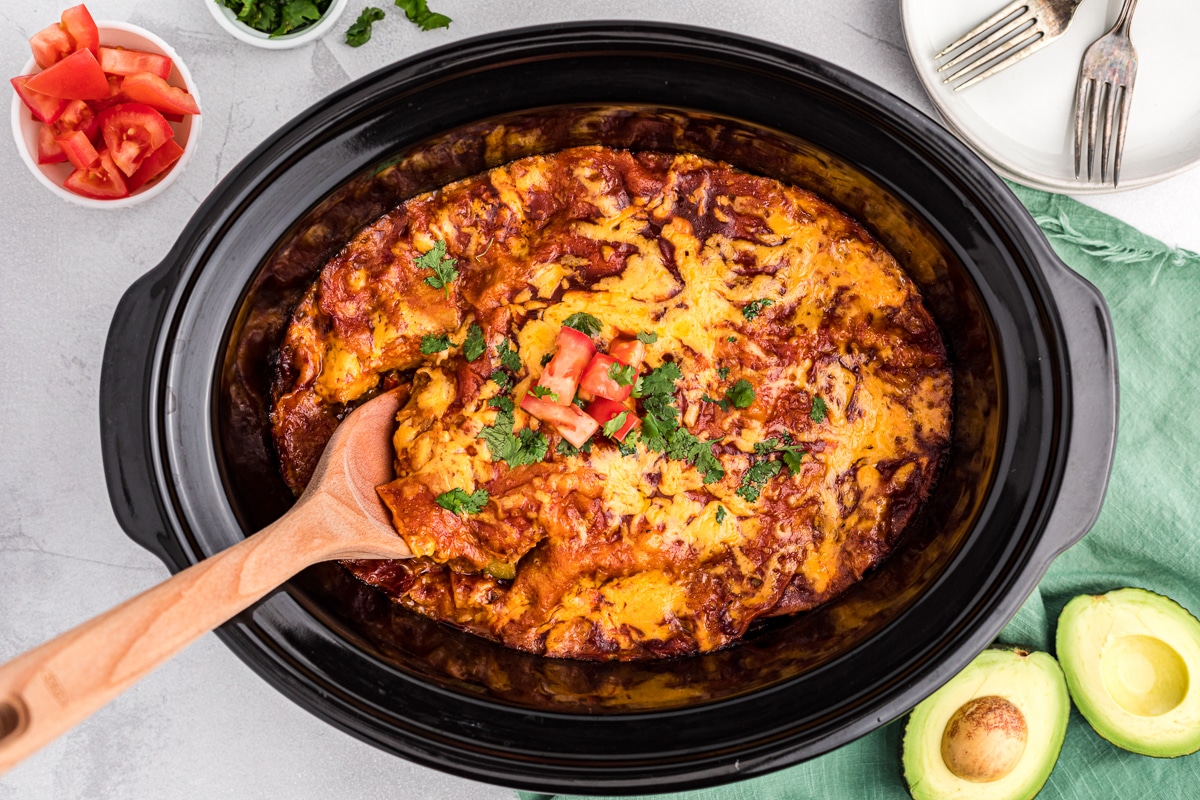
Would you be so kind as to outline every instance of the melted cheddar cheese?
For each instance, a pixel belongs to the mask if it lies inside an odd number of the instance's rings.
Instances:
[[[591,146],[523,159],[410,200],[366,228],[328,264],[293,316],[281,349],[272,425],[285,479],[298,493],[307,481],[325,440],[345,410],[381,388],[406,387],[409,397],[396,418],[396,479],[378,490],[417,559],[387,564],[350,563],[350,568],[409,608],[516,648],[562,657],[624,659],[704,652],[735,642],[756,619],[812,608],[846,589],[889,552],[935,480],[950,437],[951,376],[942,339],[913,284],[891,256],[856,223],[808,192],[691,155],[625,152]],[[644,371],[673,361],[682,373],[673,397],[683,427],[712,446],[725,475],[709,484],[695,465],[639,444],[623,452],[598,433],[589,452],[563,455],[556,430],[519,410],[520,398],[535,384],[564,320],[579,311],[600,319],[597,346],[652,331]],[[545,459],[513,468],[493,455],[479,433],[497,422],[492,400],[503,393],[515,402],[515,431],[531,427],[549,440]],[[769,458],[754,448],[771,437],[788,437],[804,450],[798,469],[781,468],[752,500],[740,490],[751,467]],[[460,274],[443,289],[430,286],[415,261],[442,241]],[[476,514],[454,514],[437,504],[435,497],[453,489],[488,491],[488,503]],[[504,343],[513,343],[523,364],[507,392],[492,379]],[[712,402],[742,379],[754,388],[754,400],[744,409]],[[482,328],[488,349],[468,362],[461,346],[473,324]],[[422,337],[445,334],[455,346],[433,355],[421,353]]]

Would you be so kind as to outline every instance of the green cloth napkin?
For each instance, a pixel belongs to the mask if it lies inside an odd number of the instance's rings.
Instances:
[[[1001,634],[1000,642],[1027,645],[1053,653],[1055,623],[1062,608],[1072,596],[1128,586],[1143,587],[1173,598],[1194,614],[1200,614],[1200,381],[1200,254],[1171,248],[1106,215],[1068,198],[1010,184],[1065,262],[1099,288],[1109,304],[1116,335],[1121,394],[1118,443],[1111,483],[1098,522],[1081,542],[1057,558],[1038,587]],[[804,800],[819,798],[863,800],[903,800],[909,796],[901,779],[899,756],[903,719],[817,759],[765,776],[715,788],[668,795],[673,800]],[[1073,707],[1062,754],[1038,800],[1197,800],[1200,796],[1200,753],[1176,759],[1155,759],[1126,752],[1101,739]],[[546,795],[524,794],[525,800],[543,800]]]

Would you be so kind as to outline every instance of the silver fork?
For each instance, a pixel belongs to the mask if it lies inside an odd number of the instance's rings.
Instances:
[[[1129,112],[1137,69],[1137,56],[1129,35],[1131,19],[1137,0],[1125,0],[1114,26],[1103,36],[1088,47],[1082,58],[1076,93],[1074,137],[1074,162],[1076,179],[1081,175],[1081,156],[1084,119],[1088,116],[1087,179],[1093,181],[1095,149],[1099,119],[1103,114],[1100,183],[1106,183],[1115,109],[1118,117],[1113,168],[1113,187],[1118,183]]]
[[[976,40],[972,45],[938,68],[938,73],[962,65],[942,82],[948,84],[961,78],[968,78],[952,88],[959,91],[1009,67],[1059,38],[1066,30],[1081,0],[1015,0],[935,55],[937,61]]]

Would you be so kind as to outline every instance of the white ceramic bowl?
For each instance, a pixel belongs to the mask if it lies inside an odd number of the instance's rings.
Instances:
[[[233,11],[213,0],[202,0],[216,21],[228,32],[240,41],[266,49],[288,49],[303,45],[322,37],[332,29],[348,4],[348,0],[334,0],[323,16],[314,24],[293,33],[273,38],[238,21]]]
[[[71,203],[90,208],[119,209],[138,204],[161,194],[183,171],[196,148],[201,122],[201,115],[186,115],[182,122],[171,122],[176,141],[183,149],[183,154],[162,178],[142,187],[127,197],[106,200],[83,197],[62,187],[62,183],[74,169],[68,162],[41,165],[37,164],[38,132],[42,124],[33,118],[14,90],[11,107],[11,124],[18,151],[29,170],[50,191]],[[139,27],[122,22],[98,21],[97,25],[102,45],[124,47],[170,56],[173,66],[167,81],[172,85],[186,88],[204,109],[191,76],[174,49],[153,33]],[[25,75],[40,70],[31,57],[18,74]]]

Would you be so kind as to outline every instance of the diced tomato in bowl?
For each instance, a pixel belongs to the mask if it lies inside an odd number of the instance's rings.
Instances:
[[[158,109],[149,127],[121,138],[116,147],[106,142],[101,123],[101,114],[133,101],[120,89],[128,75],[104,71],[99,58],[103,54],[110,69],[126,71],[146,66],[142,73],[153,79],[155,88],[170,87],[164,94],[191,110],[200,111],[193,79],[173,49],[153,33],[122,22],[94,22],[95,36],[90,35],[91,17],[84,6],[77,6],[64,10],[61,21],[40,33],[30,47],[43,58],[53,58],[52,67],[79,53],[76,61],[96,60],[104,80],[104,89],[95,83],[87,94],[97,95],[96,99],[72,99],[31,92],[25,83],[45,70],[32,58],[20,76],[13,79],[12,125],[19,151],[33,175],[51,191],[73,203],[94,208],[123,208],[158,195],[182,172],[196,146],[201,118],[197,113],[167,114]],[[74,131],[81,131],[98,156],[105,154],[121,181],[111,180],[101,158],[100,166],[91,165],[91,173],[77,174],[67,155],[86,160],[90,154],[78,137],[71,137],[72,151],[64,150],[56,140],[66,138]],[[72,78],[64,83],[67,93],[76,93]],[[169,68],[164,84],[160,73]]]

